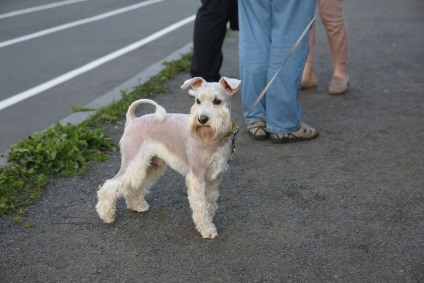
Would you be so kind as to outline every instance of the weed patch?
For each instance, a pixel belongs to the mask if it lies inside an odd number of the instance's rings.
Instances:
[[[84,170],[91,161],[96,160],[105,160],[106,156],[104,152],[107,150],[114,150],[116,146],[102,133],[101,129],[97,129],[91,130],[85,127],[68,124],[66,126],[56,123],[54,127],[48,129],[47,131],[35,133],[34,137],[27,138],[13,145],[9,154],[9,159],[27,170],[31,169],[39,173],[47,175],[68,176],[79,171]]]
[[[0,168],[0,218],[15,211],[19,208],[27,205],[42,196],[42,186],[47,183],[47,178],[45,175],[36,173],[33,169],[28,170],[19,165],[7,165]]]

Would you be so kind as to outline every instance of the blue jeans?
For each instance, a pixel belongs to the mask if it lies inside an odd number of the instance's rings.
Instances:
[[[245,116],[256,99],[277,71],[290,50],[302,33],[313,17],[316,1],[312,0],[239,0],[239,56],[243,112]],[[266,94],[247,119],[247,123],[252,123],[261,120],[266,122],[268,131],[274,133],[289,133],[298,129],[301,121],[301,108],[298,99],[302,74],[309,48],[309,32],[285,64]]]

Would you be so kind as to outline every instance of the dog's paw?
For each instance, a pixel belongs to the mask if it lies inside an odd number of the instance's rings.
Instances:
[[[127,200],[127,209],[136,212],[144,212],[148,211],[150,207],[148,203],[145,201],[138,201],[140,200],[135,201],[131,201]]]
[[[213,229],[207,229],[200,231],[199,231],[203,238],[206,239],[213,239],[218,237],[218,234],[216,228],[211,228]]]
[[[107,224],[113,223],[115,220],[114,215],[110,215],[104,214],[106,215],[99,215],[102,221]]]
[[[128,206],[127,209],[135,212],[145,212],[149,210],[149,206],[148,204],[146,205],[142,205],[132,206]]]
[[[106,208],[102,205],[101,204],[103,203],[98,203],[96,207],[96,210],[98,215],[103,222],[108,224],[114,222],[115,218],[115,209],[104,209]]]
[[[215,231],[213,232],[211,232],[206,235],[203,235],[203,238],[208,239],[213,239],[218,237],[218,233]]]

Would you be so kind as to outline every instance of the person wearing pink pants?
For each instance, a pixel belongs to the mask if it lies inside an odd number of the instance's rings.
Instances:
[[[328,41],[333,62],[333,76],[327,92],[331,95],[338,95],[343,94],[348,90],[349,80],[349,76],[347,71],[348,47],[348,38],[343,9],[343,0],[327,0],[320,12],[320,17],[325,29]],[[317,79],[313,71],[313,59],[315,48],[315,23],[312,27],[309,38],[310,42],[310,49],[302,76],[301,89],[316,88],[317,84]],[[317,0],[318,7],[320,7],[325,0]]]

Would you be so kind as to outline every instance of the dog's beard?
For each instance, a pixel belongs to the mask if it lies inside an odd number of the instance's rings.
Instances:
[[[195,138],[201,141],[206,144],[211,144],[216,142],[219,138],[219,136],[217,132],[211,127],[210,126],[196,125],[193,132],[191,133],[193,138]]]
[[[199,124],[197,121],[197,117],[192,117],[189,122],[189,126],[188,128],[190,136],[195,139],[202,141],[205,144],[212,144],[218,142],[221,137],[227,132],[222,130],[223,127],[215,127],[210,123],[206,125]]]

